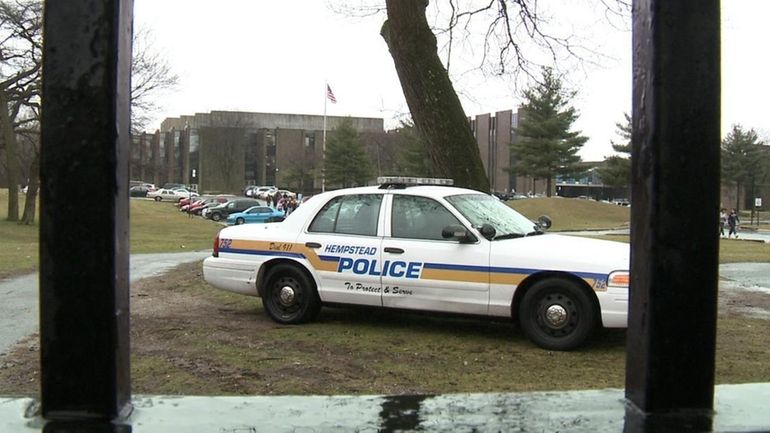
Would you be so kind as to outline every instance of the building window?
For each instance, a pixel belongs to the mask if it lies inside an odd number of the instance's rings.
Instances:
[[[304,138],[304,144],[305,148],[312,149],[316,148],[315,147],[315,133],[313,132],[306,132]]]

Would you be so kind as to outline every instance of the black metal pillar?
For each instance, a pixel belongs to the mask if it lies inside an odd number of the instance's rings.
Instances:
[[[633,41],[634,59],[632,189],[633,203],[631,220],[632,270],[626,377],[626,395],[629,401],[629,416],[639,415],[637,425],[632,421],[627,426],[647,427],[675,422],[681,430],[693,420],[695,430],[710,430],[713,398],[717,302],[718,259],[717,220],[719,205],[720,155],[720,0],[634,0]]]
[[[68,0],[45,2],[41,170],[40,283],[41,393],[43,417],[50,420],[45,431],[124,431],[127,427],[114,423],[130,411],[128,253],[128,178],[130,74],[133,0]]]

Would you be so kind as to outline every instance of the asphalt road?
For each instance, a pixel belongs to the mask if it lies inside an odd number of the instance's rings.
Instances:
[[[38,325],[38,274],[33,274],[10,279],[0,282],[0,355],[5,354],[8,349],[23,337],[36,332]],[[211,254],[209,250],[196,252],[151,254],[135,254],[130,257],[130,279],[132,283],[141,279],[161,274],[182,263],[201,260]]]

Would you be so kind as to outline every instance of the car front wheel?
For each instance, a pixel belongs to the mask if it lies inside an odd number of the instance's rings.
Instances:
[[[596,326],[598,313],[588,293],[575,282],[559,278],[548,278],[534,284],[527,292],[521,302],[519,312],[519,321],[522,329],[529,339],[539,346],[545,349],[562,351],[571,350],[583,344],[588,338]]]
[[[158,196],[154,197],[154,200],[159,202],[160,200],[161,202],[162,198],[163,197]]]
[[[280,324],[296,324],[311,321],[316,317],[320,310],[321,305],[314,282],[303,272],[293,265],[280,264],[275,266],[270,272],[266,279],[267,284],[262,295],[263,306],[269,317]]]
[[[214,213],[211,215],[211,219],[214,221],[220,221],[222,217],[221,216],[219,213]]]
[[[240,217],[235,220],[235,224],[238,225],[244,224],[245,221],[244,218],[243,218]]]

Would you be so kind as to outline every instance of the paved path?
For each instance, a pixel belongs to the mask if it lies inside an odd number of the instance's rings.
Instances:
[[[556,231],[550,232],[555,234],[578,235],[587,235],[587,234],[600,236],[609,235],[630,235],[630,229],[625,228],[623,229],[599,230],[569,231],[560,232]],[[739,230],[739,238],[736,240],[761,241],[766,243],[770,243],[770,231],[764,230]]]
[[[38,324],[38,274],[32,274],[24,276],[0,281],[0,355],[4,354],[12,345],[25,336],[36,332]],[[212,253],[209,251],[151,254],[135,254],[130,257],[130,279],[132,283],[141,279],[161,274],[179,264],[203,259]]]

